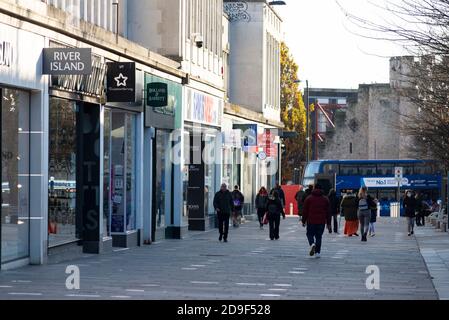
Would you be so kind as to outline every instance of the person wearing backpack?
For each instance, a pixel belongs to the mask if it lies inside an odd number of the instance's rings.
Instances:
[[[372,197],[368,194],[368,190],[366,187],[362,187],[359,192],[358,197],[358,215],[360,223],[360,230],[362,237],[362,242],[367,242],[367,240],[371,218],[371,209],[376,205]]]
[[[240,219],[242,218],[242,212],[244,201],[244,197],[242,193],[241,194],[240,189],[238,185],[236,185],[233,192],[232,193],[232,197],[234,206],[233,219],[233,225],[235,228],[239,227],[240,223]]]
[[[271,240],[280,240],[279,232],[280,224],[280,218],[282,214],[284,220],[285,218],[285,214],[282,202],[277,191],[275,191],[268,197],[267,207],[267,211],[269,223],[269,235]]]
[[[263,222],[264,216],[266,212],[267,209],[268,195],[267,189],[264,187],[262,187],[256,197],[255,202],[256,207],[258,216],[258,218],[260,225],[260,229],[263,229],[264,224]]]

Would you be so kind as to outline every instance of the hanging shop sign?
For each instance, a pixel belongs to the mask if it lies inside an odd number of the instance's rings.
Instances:
[[[167,83],[157,82],[147,83],[147,105],[154,108],[158,108],[167,107],[168,105],[168,85]]]
[[[92,72],[92,52],[91,48],[45,48],[43,51],[43,74],[54,75],[90,75]]]
[[[250,153],[252,152],[257,153],[258,151],[258,128],[257,124],[234,124],[233,129],[240,129],[242,132],[242,136],[243,144],[242,142],[243,150],[244,151]]]
[[[4,66],[9,67],[13,64],[14,58],[14,52],[12,44],[9,42],[0,40],[0,66]]]
[[[258,136],[258,142],[259,150],[262,150],[268,158],[276,158],[277,156],[277,146],[275,143],[276,137],[275,130],[267,129],[263,131],[263,133]]]
[[[107,88],[106,93],[108,102],[136,102],[136,64],[133,62],[117,63],[119,62],[108,62],[107,65]]]

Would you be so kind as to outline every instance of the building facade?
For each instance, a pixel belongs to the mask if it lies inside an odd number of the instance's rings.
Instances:
[[[360,85],[358,90],[350,95],[346,105],[342,105],[330,115],[335,124],[333,128],[326,119],[322,124],[318,119],[318,131],[314,125],[313,130],[315,134],[325,130],[326,134],[318,137],[314,134],[314,159],[408,159],[417,157],[413,150],[413,139],[407,136],[402,126],[411,112],[417,112],[416,107],[405,97],[397,91],[410,84],[404,78],[411,65],[411,57],[397,57],[390,60],[390,75],[391,83],[385,84]],[[316,90],[311,89],[311,103],[326,102],[317,94]],[[315,108],[313,119],[317,119],[315,114],[323,111]]]
[[[91,23],[86,17],[76,20],[68,1],[49,3],[35,0],[17,1],[2,0],[0,8],[0,40],[3,58],[0,67],[0,80],[2,123],[2,204],[0,229],[1,241],[1,269],[7,269],[30,263],[38,264],[65,259],[85,253],[102,253],[116,247],[130,247],[154,241],[157,213],[152,207],[154,190],[150,182],[154,173],[152,165],[158,161],[155,145],[162,139],[153,128],[144,127],[149,96],[143,91],[146,84],[154,82],[166,82],[167,102],[166,108],[170,108],[174,128],[177,114],[182,112],[182,85],[187,75],[180,70],[180,63],[161,56],[116,34],[110,24],[101,25],[112,17],[113,8],[105,9],[106,1],[79,2],[89,6],[86,12],[112,13],[103,20],[90,16],[96,23]],[[114,99],[113,88],[121,93]],[[167,215],[166,222],[172,224],[171,215]]]
[[[283,126],[280,120],[280,47],[282,39],[282,20],[274,8],[266,0],[257,1],[224,1],[224,6],[229,22],[229,40],[230,44],[229,67],[229,103],[225,108],[226,136],[242,136],[242,143],[240,147],[226,145],[223,151],[226,162],[223,173],[224,179],[232,185],[239,185],[245,197],[245,214],[249,215],[254,213],[254,203],[256,195],[262,185],[270,190],[274,186],[276,181],[281,181],[280,152],[282,143],[280,137]]]

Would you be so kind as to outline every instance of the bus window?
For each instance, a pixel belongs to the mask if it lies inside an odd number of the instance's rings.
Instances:
[[[429,165],[421,164],[416,164],[414,167],[414,174],[419,175],[426,175],[433,174],[432,169],[432,165],[428,164]]]
[[[372,176],[377,174],[376,171],[377,170],[376,165],[372,164],[368,164],[364,165],[359,165],[359,175],[364,176]]]
[[[377,167],[377,174],[379,175],[386,176],[390,176],[394,174],[394,166],[391,164],[378,164]]]
[[[402,167],[403,169],[403,175],[413,175],[414,173],[414,165],[410,164],[407,164],[403,165],[399,164],[398,167]]]
[[[320,170],[321,163],[319,162],[312,162],[308,164],[306,169],[305,172],[304,177],[310,178],[314,178],[315,176],[315,174],[321,173]]]
[[[337,164],[328,163],[323,166],[323,173],[328,174],[338,174],[338,164]]]
[[[346,165],[342,164],[344,165],[340,165],[340,173],[339,175],[343,176],[358,175],[358,169],[356,165]]]

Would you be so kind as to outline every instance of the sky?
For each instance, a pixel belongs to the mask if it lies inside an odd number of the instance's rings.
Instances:
[[[340,88],[357,89],[360,84],[383,83],[389,83],[389,57],[399,55],[406,54],[405,50],[396,43],[370,39],[354,34],[363,32],[349,21],[335,0],[285,0],[287,6],[274,6],[283,20],[284,38],[292,53],[296,62],[299,66],[299,76],[301,80],[308,80],[310,88]],[[338,0],[341,6],[347,11],[370,20],[378,22],[390,20],[384,11],[373,5],[374,0]],[[383,0],[375,0],[376,4],[381,4]]]

